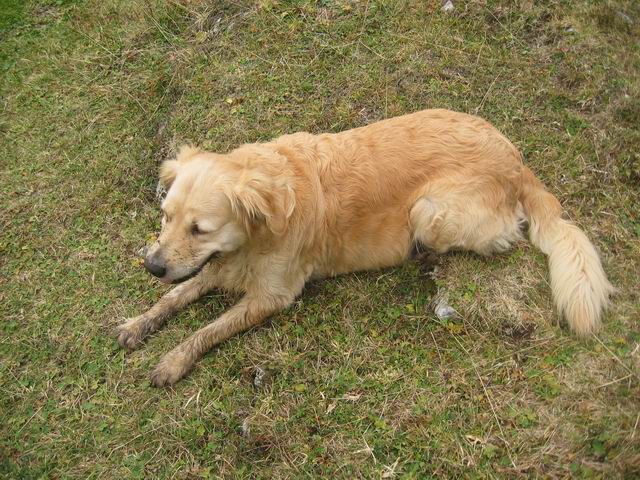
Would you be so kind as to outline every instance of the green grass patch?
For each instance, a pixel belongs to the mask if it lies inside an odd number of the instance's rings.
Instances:
[[[457,2],[453,13],[442,12],[440,2],[324,1],[0,1],[0,170],[0,478],[395,478],[632,477],[640,472],[639,302],[637,288],[640,243],[637,93],[640,89],[639,9],[636,2]],[[567,333],[553,312],[545,256],[524,242],[510,253],[487,259],[459,252],[438,259],[435,271],[417,259],[393,270],[353,274],[309,285],[297,302],[259,328],[226,342],[203,359],[188,378],[169,391],[152,388],[146,378],[161,356],[236,300],[217,291],[182,312],[140,350],[126,355],[111,336],[117,323],[146,309],[165,291],[141,269],[138,252],[160,223],[155,191],[158,165],[177,144],[189,141],[216,151],[294,131],[335,131],[434,106],[480,114],[506,133],[523,152],[528,163],[596,244],[618,292],[599,338],[581,342]],[[435,295],[445,296],[459,315],[440,321],[433,313]]]

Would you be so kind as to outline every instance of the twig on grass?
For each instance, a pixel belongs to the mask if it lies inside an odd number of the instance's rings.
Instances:
[[[622,361],[617,355],[602,342],[596,334],[592,334],[595,339],[599,342],[602,347],[606,349],[609,354],[631,375],[635,376],[638,380],[640,377],[637,373],[633,371],[625,364]]]

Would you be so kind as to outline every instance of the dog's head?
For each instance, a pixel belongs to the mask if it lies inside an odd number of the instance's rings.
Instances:
[[[160,181],[168,191],[162,206],[162,229],[158,239],[147,253],[144,264],[146,269],[165,283],[179,283],[196,275],[210,261],[238,251],[258,236],[262,242],[269,236],[280,236],[285,233],[295,206],[295,198],[285,159],[268,148],[260,145],[247,145],[225,155],[212,154],[189,147],[182,147],[175,160],[164,161],[160,171]]]

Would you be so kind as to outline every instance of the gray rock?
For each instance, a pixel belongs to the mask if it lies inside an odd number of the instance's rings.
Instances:
[[[457,316],[457,312],[448,304],[447,299],[443,296],[439,296],[435,304],[434,312],[439,319],[442,320],[449,319]]]

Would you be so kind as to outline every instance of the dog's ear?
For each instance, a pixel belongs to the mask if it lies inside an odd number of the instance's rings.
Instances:
[[[176,160],[181,163],[185,163],[192,159],[197,155],[204,152],[198,148],[192,146],[188,144],[180,146],[176,155]]]
[[[162,163],[160,169],[159,178],[160,182],[165,189],[169,189],[176,177],[178,172],[179,164],[179,160],[167,160]]]
[[[203,153],[203,151],[189,145],[182,145],[178,150],[175,159],[170,159],[163,162],[160,169],[160,183],[167,189],[171,186],[177,175],[180,165],[192,160],[198,153]]]
[[[268,229],[276,235],[281,235],[285,233],[291,216],[295,208],[296,201],[293,189],[284,179],[261,177],[257,175],[251,176],[244,176],[234,187],[230,197],[234,210],[246,220],[248,224],[264,221]]]

